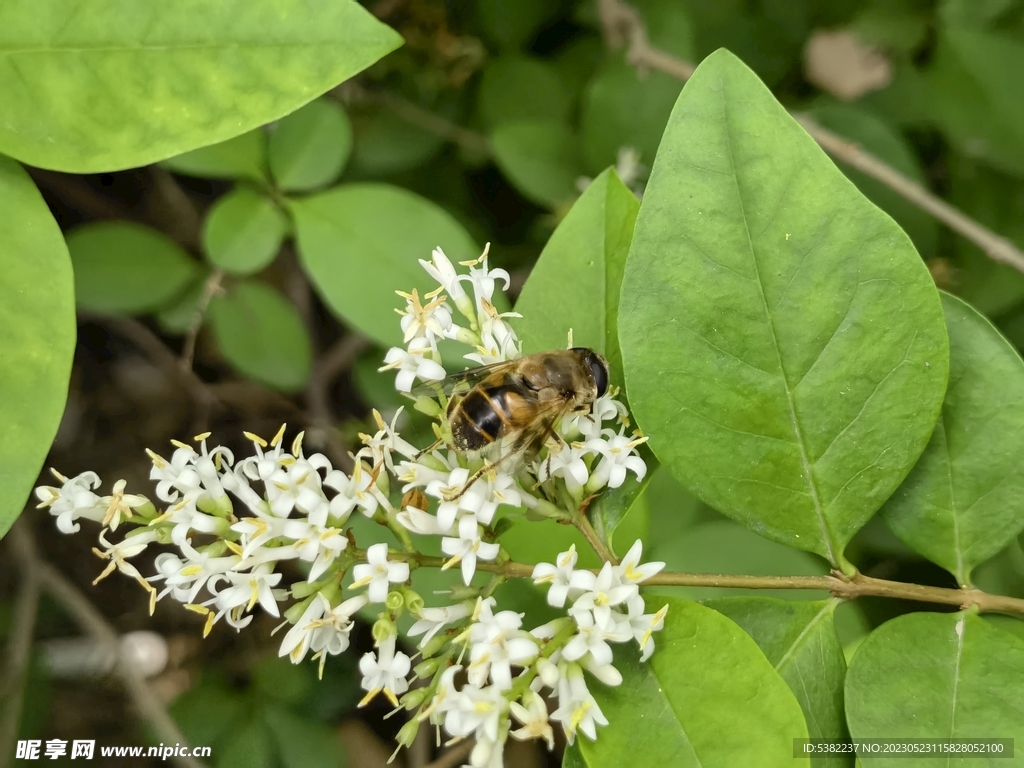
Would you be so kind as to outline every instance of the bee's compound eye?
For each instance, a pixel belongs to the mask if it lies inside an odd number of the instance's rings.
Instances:
[[[589,364],[593,375],[597,390],[597,397],[603,396],[607,390],[608,382],[608,370],[607,365],[603,359],[597,355],[592,355],[589,359]]]

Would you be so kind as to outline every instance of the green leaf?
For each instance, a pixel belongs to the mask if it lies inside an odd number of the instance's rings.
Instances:
[[[264,711],[263,718],[276,745],[276,749],[282,768],[341,768],[347,764],[346,754],[338,740],[327,725],[301,717],[290,711],[279,706],[269,706]]]
[[[593,180],[550,237],[519,296],[514,309],[524,316],[516,322],[517,333],[524,341],[524,353],[564,348],[570,328],[574,345],[594,348],[608,359],[611,370],[611,384],[621,386],[623,382],[621,356],[618,340],[618,311],[622,277],[639,207],[637,198],[619,179],[611,168]]]
[[[218,753],[217,768],[275,768],[276,762],[272,738],[263,719],[258,713],[254,713],[243,723],[226,736]]]
[[[124,0],[84,5],[74,0],[14,0],[5,4],[0,53],[0,151],[32,165],[77,173],[108,171],[140,166],[231,138],[283,116],[360,71],[400,45],[401,37],[350,0],[230,0],[214,3],[192,0],[157,5]]]
[[[563,123],[567,121],[572,102],[560,77],[552,65],[535,59],[518,56],[506,56],[492,60],[484,69],[477,98],[477,109],[486,128],[492,129],[505,122],[535,119],[549,119]]]
[[[764,538],[730,520],[720,518],[680,529],[655,531],[647,559],[666,562],[669,570],[689,572],[768,576],[800,575],[805,576],[828,574],[828,566],[816,556],[785,546]],[[660,593],[693,599],[741,594],[760,595],[793,599],[825,598],[827,593],[807,590],[741,590],[730,588],[691,587],[650,587]]]
[[[525,45],[539,28],[557,14],[558,6],[546,0],[476,0],[476,12],[480,25],[489,39],[493,41],[501,48],[515,49]]]
[[[1024,247],[1024,220],[1019,213],[1024,205],[1024,182],[992,170],[972,160],[953,155],[948,160],[950,202],[969,216],[1010,240],[1019,247]],[[953,273],[947,288],[990,317],[996,317],[1019,305],[1024,297],[1024,274],[1010,265],[997,262],[966,238],[959,237],[954,240]]]
[[[899,538],[929,559],[950,571],[961,585],[969,585],[972,569],[997,553],[1024,529],[1024,468],[1019,464],[1024,448],[1024,362],[1015,350],[983,316],[960,300],[945,293],[943,300],[950,345],[950,377],[942,412],[926,450],[910,474],[881,510],[885,521]]]
[[[203,242],[206,253],[212,263],[233,274],[246,275],[258,272],[272,262],[279,251],[288,227],[288,220],[273,202],[251,189],[240,187],[219,198],[210,210],[204,223]]]
[[[572,199],[577,193],[576,183],[582,172],[577,154],[577,140],[569,128],[557,120],[537,118],[505,122],[498,125],[490,137],[497,165],[513,184],[526,198],[539,205],[554,208]]]
[[[853,658],[846,678],[845,697],[848,724],[852,738],[1014,738],[1017,745],[1024,743],[1024,696],[1024,640],[989,624],[977,615],[963,614],[910,613],[884,623],[865,640]],[[908,761],[879,756],[866,763],[879,768],[898,768]],[[979,759],[978,763],[998,765],[1008,761]]]
[[[280,120],[270,135],[269,144],[269,162],[271,172],[279,188],[288,191],[304,191],[327,185],[340,175],[352,149],[352,127],[343,109],[334,101],[319,98]]]
[[[945,28],[939,35],[932,62],[924,77],[923,86],[929,118],[940,126],[954,145],[962,152],[1017,175],[1024,175],[1024,82],[1018,75],[1024,68],[1024,43],[1011,37],[957,26]]]
[[[354,144],[350,167],[354,171],[364,175],[385,176],[400,173],[421,165],[431,159],[442,147],[444,142],[438,135],[399,117],[390,109],[382,108],[365,115],[353,117]]]
[[[923,186],[928,185],[920,164],[908,142],[892,127],[870,112],[847,104],[829,104],[808,111],[810,115],[824,127],[833,130]],[[911,238],[920,253],[927,259],[935,255],[938,224],[936,219],[882,183],[840,162],[836,162],[846,176],[873,202],[892,216]]]
[[[242,696],[219,681],[204,681],[198,685],[189,689],[174,700],[170,707],[170,713],[191,743],[197,745],[214,745],[235,727],[244,714],[245,704]]]
[[[477,258],[479,250],[463,227],[449,214],[434,203],[411,192],[391,185],[368,183],[349,185],[291,202],[290,206],[295,222],[299,254],[303,267],[321,296],[333,311],[371,338],[387,347],[401,342],[402,335],[395,309],[402,305],[394,291],[418,288],[421,296],[436,286],[418,263],[419,258],[429,260],[432,248],[440,246],[454,263]]]
[[[948,370],[948,346],[938,295],[930,276],[904,232],[857,191],[749,70],[729,52],[720,51],[707,58],[684,88],[670,121],[642,203],[623,280],[619,322],[628,396],[636,419],[662,464],[705,502],[768,538],[822,555],[839,567],[846,543],[902,481],[926,445],[940,407]]]
[[[146,226],[126,221],[110,221],[87,224],[74,229],[66,239],[74,269],[76,300],[79,308],[99,313],[117,315],[145,314],[168,305],[185,290],[200,271],[199,264],[170,238]]]
[[[678,79],[660,72],[652,72],[642,80],[635,67],[622,60],[613,60],[606,63],[588,86],[585,93],[581,122],[581,145],[587,169],[593,171],[616,162],[620,148],[631,147],[637,150],[642,161],[649,166],[655,157],[666,124],[683,85]]]
[[[261,127],[223,142],[203,147],[167,159],[162,163],[169,169],[180,174],[204,178],[247,179],[261,181],[266,180],[267,152],[267,138],[265,132]]]
[[[752,637],[769,661],[790,687],[803,711],[811,738],[844,740],[848,737],[843,706],[843,687],[847,664],[833,621],[837,600],[801,601],[768,598],[726,597],[704,603],[730,618]],[[821,756],[811,755],[812,768],[840,768],[854,765],[854,756]]]
[[[286,392],[298,392],[307,381],[310,372],[312,352],[310,340],[297,309],[275,289],[257,281],[246,281],[237,284],[224,296],[215,297],[209,306],[209,319],[222,353],[239,371],[257,381]]]
[[[0,370],[0,417],[4,425],[0,453],[0,538],[19,516],[50,448],[64,410],[76,336],[72,269],[60,230],[37,189],[19,164],[0,156],[0,290]]]
[[[610,725],[599,729],[596,743],[582,737],[577,742],[589,768],[633,766],[640,755],[645,765],[710,768],[755,765],[761,768],[807,766],[808,762],[792,756],[793,738],[806,738],[807,728],[800,707],[789,688],[747,634],[720,613],[694,603],[671,600],[664,629],[655,636],[657,648],[649,662],[642,663],[633,647],[617,653],[616,665],[625,678],[620,686],[611,689],[590,681],[589,686]],[[650,601],[647,608],[653,610],[658,602]]]

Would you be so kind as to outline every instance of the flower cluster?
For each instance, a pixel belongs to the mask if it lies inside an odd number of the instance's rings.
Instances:
[[[436,418],[437,443],[422,451],[400,435],[401,409],[388,422],[374,411],[377,432],[363,436],[350,473],[339,470],[323,454],[304,455],[301,434],[286,448],[283,427],[270,441],[246,432],[253,454],[238,460],[228,448],[207,446],[208,434],[197,435],[194,445],[176,442],[169,459],[150,451],[156,499],[127,493],[122,479],[108,495],[99,496],[100,479],[90,471],[69,479],[55,472],[59,485],[38,487],[35,494],[65,534],[77,532],[82,518],[101,524],[97,554],[109,563],[96,581],[117,569],[136,580],[149,592],[151,610],[167,596],[205,617],[205,635],[221,620],[239,630],[251,622],[256,604],[287,627],[278,652],[297,664],[309,655],[320,663],[347,650],[356,614],[372,619],[376,650],[359,661],[368,702],[379,694],[413,714],[398,741],[408,746],[423,721],[442,727],[453,738],[475,737],[472,766],[499,766],[506,737],[554,739],[550,720],[560,724],[571,742],[579,730],[592,739],[605,719],[588,688],[584,671],[610,686],[621,682],[609,644],[636,640],[644,660],[654,651],[653,633],[662,627],[665,609],[649,615],[637,585],[661,569],[662,563],[641,564],[639,541],[619,565],[607,562],[599,572],[577,569],[575,548],[534,569],[535,582],[548,586],[548,603],[566,610],[566,616],[527,631],[521,614],[498,609],[493,592],[505,577],[508,555],[497,541],[499,522],[521,509],[532,519],[553,517],[583,525],[589,497],[647,473],[636,448],[646,439],[629,433],[626,411],[612,388],[585,413],[571,414],[552,427],[562,437],[519,462],[488,464],[488,458],[453,450],[445,417],[448,396],[440,385],[415,399],[415,408]],[[410,393],[417,381],[433,387],[448,375],[438,342],[446,338],[469,346],[464,358],[482,366],[520,357],[521,345],[509,322],[519,315],[497,309],[506,302],[496,291],[510,282],[504,270],[488,268],[486,252],[460,272],[438,248],[424,268],[440,285],[421,299],[417,292],[400,293],[407,306],[400,313],[405,346],[389,350],[383,370],[397,371],[396,388]],[[461,578],[444,607],[428,607],[409,584],[413,568],[458,568]],[[348,520],[357,513],[390,528],[398,545],[358,546]],[[418,665],[399,648],[397,622],[405,615],[415,619],[408,635],[419,640]],[[172,545],[155,558],[155,572],[145,576],[131,561],[152,545]],[[418,551],[410,534],[439,537],[444,558],[427,557]],[[285,585],[282,564],[296,562],[306,579]],[[494,576],[485,587],[474,586],[478,569]],[[545,696],[558,699],[549,716]],[[130,528],[123,538],[112,540],[117,529]]]

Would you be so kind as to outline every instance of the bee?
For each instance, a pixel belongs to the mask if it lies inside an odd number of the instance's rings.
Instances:
[[[493,447],[500,452],[449,497],[458,498],[485,472],[512,462],[520,465],[531,458],[549,441],[562,445],[564,441],[556,429],[562,418],[575,413],[589,413],[595,401],[607,391],[609,380],[609,369],[606,360],[593,350],[581,347],[538,353],[514,360],[482,366],[451,375],[442,384],[445,391],[451,394],[446,413],[451,439],[450,448],[463,453],[485,452]]]

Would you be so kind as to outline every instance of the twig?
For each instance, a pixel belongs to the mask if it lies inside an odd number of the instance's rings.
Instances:
[[[400,97],[384,91],[369,91],[365,89],[353,90],[351,82],[346,87],[346,93],[352,93],[359,99],[376,103],[390,110],[400,119],[417,126],[466,149],[489,157],[494,152],[490,141],[485,135],[461,126],[456,123]]]
[[[212,299],[220,290],[220,285],[224,275],[224,271],[219,269],[211,273],[205,283],[191,324],[186,334],[179,364],[182,370],[192,371],[197,338],[203,323],[204,317]]]
[[[807,115],[793,114],[808,133],[826,152],[887,186],[901,196],[975,244],[992,259],[1024,272],[1024,253],[1010,241],[985,227],[911,179],[864,150],[859,145],[824,128]],[[692,64],[651,46],[642,20],[637,11],[619,0],[598,0],[598,10],[606,41],[611,48],[626,46],[626,60],[638,69],[657,70],[684,81],[689,79],[696,69]]]
[[[15,746],[21,715],[25,683],[31,656],[32,643],[36,622],[40,589],[39,575],[34,558],[24,556],[28,550],[25,540],[28,535],[25,529],[26,523],[23,519],[14,525],[9,534],[10,547],[21,564],[21,586],[13,617],[11,635],[6,648],[7,662],[4,668],[0,686],[0,702],[3,706],[4,717],[0,719],[0,768],[8,768],[15,754]]]
[[[992,259],[1024,272],[1024,253],[1008,240],[988,229],[932,193],[916,182],[895,170],[877,158],[865,152],[856,144],[822,127],[807,114],[794,114],[795,118],[823,149],[840,160],[889,187],[907,200],[977,245]]]
[[[32,563],[42,588],[52,596],[99,646],[108,650],[116,659],[114,672],[121,681],[129,697],[141,715],[150,725],[157,736],[163,743],[187,746],[188,742],[163,704],[145,680],[121,653],[118,634],[82,592],[57,570],[41,559],[28,526],[21,528],[14,543],[18,557],[24,563]],[[202,762],[190,757],[174,756],[170,759],[182,768],[206,768]]]
[[[136,344],[156,366],[160,368],[170,378],[181,383],[189,394],[203,406],[208,407],[219,404],[219,400],[207,385],[190,368],[184,369],[174,354],[155,333],[135,318],[103,315],[83,311],[79,311],[79,316],[83,319],[96,322],[107,326]]]
[[[644,581],[644,586],[665,586],[772,589],[824,590],[839,598],[850,599],[867,596],[874,596],[950,605],[965,608],[976,606],[983,612],[999,612],[1024,616],[1024,599],[992,594],[973,588],[953,589],[906,583],[875,578],[856,572],[850,577],[837,570],[830,575],[814,576],[765,576],[670,572],[659,573]],[[531,576],[535,566],[518,562],[490,563],[478,561],[476,570],[501,574],[509,578],[522,578]],[[422,567],[441,567],[446,559],[396,551],[389,554],[390,559],[410,562]],[[358,550],[354,550],[353,556],[365,556]]]

